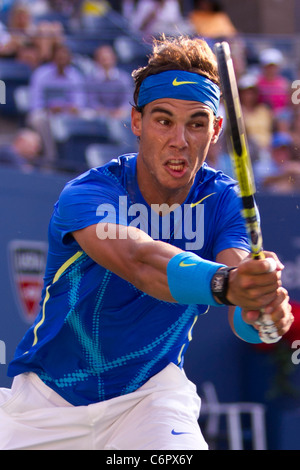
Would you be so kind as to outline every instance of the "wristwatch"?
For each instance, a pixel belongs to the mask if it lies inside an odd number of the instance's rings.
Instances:
[[[226,299],[228,289],[229,279],[229,272],[234,269],[236,269],[236,267],[221,267],[213,276],[211,282],[211,290],[213,294],[222,304],[227,305],[235,305],[230,302]]]

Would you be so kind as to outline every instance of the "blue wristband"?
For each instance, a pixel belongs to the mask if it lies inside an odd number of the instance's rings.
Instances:
[[[253,326],[248,324],[243,320],[242,315],[242,310],[240,307],[236,307],[234,314],[233,322],[234,328],[238,336],[245,341],[249,343],[255,344],[259,344],[263,342],[260,337],[258,332]]]
[[[168,286],[173,297],[179,304],[195,304],[215,306],[220,306],[222,305],[215,300],[211,290],[211,281],[213,276],[217,270],[224,266],[224,265],[205,260],[191,252],[183,252],[174,256],[169,262],[167,268]]]

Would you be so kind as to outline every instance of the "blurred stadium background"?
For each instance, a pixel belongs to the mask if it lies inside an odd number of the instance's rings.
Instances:
[[[137,145],[130,132],[129,113],[120,115],[92,108],[88,99],[77,113],[46,110],[46,123],[56,150],[55,155],[47,154],[40,130],[30,118],[32,77],[37,68],[52,61],[51,55],[38,60],[25,47],[43,43],[44,38],[67,45],[71,55],[71,63],[83,77],[80,94],[98,93],[97,81],[89,81],[95,66],[95,51],[102,45],[110,45],[116,55],[117,67],[125,73],[145,64],[151,43],[149,32],[132,24],[128,12],[132,2],[63,0],[27,0],[22,2],[23,19],[13,25],[12,12],[21,4],[15,0],[1,0],[0,5],[0,79],[5,83],[5,102],[0,103],[0,242],[0,295],[1,299],[0,328],[1,351],[0,356],[0,386],[9,386],[11,382],[6,375],[7,366],[20,339],[37,313],[47,246],[47,228],[53,205],[65,183],[80,172],[124,153],[136,151]],[[265,50],[275,49],[281,53],[280,74],[290,83],[288,103],[279,110],[271,109],[271,126],[267,145],[252,141],[254,161],[257,165],[258,204],[261,212],[265,248],[277,252],[285,265],[284,284],[289,290],[296,320],[291,332],[285,340],[274,346],[254,347],[237,340],[230,331],[223,311],[213,309],[196,323],[193,334],[194,339],[186,356],[186,373],[196,384],[204,402],[200,422],[206,437],[214,449],[249,449],[300,450],[300,354],[297,350],[300,346],[300,180],[297,168],[300,164],[299,137],[295,122],[300,104],[292,103],[292,83],[300,79],[300,0],[223,0],[221,12],[228,16],[234,28],[230,33],[205,36],[212,46],[215,40],[226,39],[231,43],[238,79],[258,78],[262,70],[261,53]],[[269,186],[263,183],[262,175],[267,178],[273,149],[278,147],[292,150],[291,162],[296,172],[284,176],[288,180]],[[167,22],[162,16],[152,33],[203,35],[195,30],[190,18],[195,6],[193,0],[180,1],[180,24]],[[225,146],[222,142],[216,152],[209,155],[209,163],[231,172]],[[30,135],[21,133],[25,130],[33,130],[41,139],[41,145],[32,149]],[[56,30],[48,26],[54,23],[60,25]],[[253,88],[249,85],[240,89]]]

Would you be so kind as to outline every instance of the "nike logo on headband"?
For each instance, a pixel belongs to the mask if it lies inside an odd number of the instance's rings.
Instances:
[[[187,84],[197,84],[197,82],[191,81],[177,81],[177,77],[173,80],[172,85],[175,86],[179,86]]]
[[[211,108],[214,114],[216,115],[218,111],[220,96],[220,89],[214,82],[202,75],[190,72],[187,72],[179,70],[169,70],[163,72],[148,76],[143,80],[139,91],[138,102],[138,106],[142,107],[149,103],[159,99],[172,99],[194,101],[202,103]]]

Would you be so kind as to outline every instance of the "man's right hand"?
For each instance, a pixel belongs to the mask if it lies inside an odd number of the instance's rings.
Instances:
[[[237,268],[230,272],[229,283],[227,298],[230,302],[241,307],[247,311],[252,310],[260,310],[266,307],[274,301],[277,297],[277,290],[282,286],[281,277],[281,272],[284,267],[275,254],[270,252],[265,252],[265,257],[273,258],[276,262],[276,269],[270,273],[270,264],[267,259],[257,260],[252,259],[250,255],[241,261]]]

